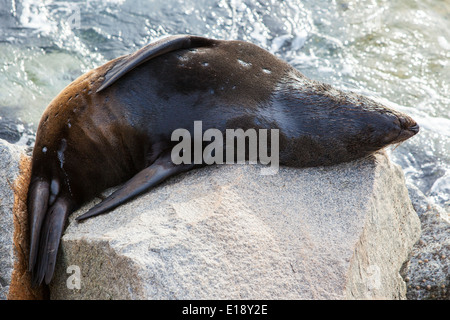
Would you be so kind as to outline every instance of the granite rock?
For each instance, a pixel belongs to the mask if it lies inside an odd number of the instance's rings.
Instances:
[[[406,299],[406,285],[399,273],[420,233],[420,222],[409,198],[402,170],[390,161],[384,153],[378,153],[373,157],[335,166],[299,169],[282,167],[276,175],[261,175],[261,165],[231,165],[213,166],[192,171],[173,178],[134,200],[106,214],[78,223],[73,219],[101,200],[96,199],[72,215],[62,240],[55,274],[50,287],[51,299]]]
[[[26,202],[28,186],[30,177],[30,158],[27,154],[27,147],[9,143],[0,138],[0,299],[19,300],[43,299],[49,296],[46,288],[42,287],[31,288],[30,275],[28,271],[29,238]]]
[[[413,205],[420,218],[422,231],[419,241],[415,244],[411,253],[411,257],[404,266],[401,273],[407,282],[407,299],[414,300],[450,300],[450,217],[444,208],[435,204],[426,197],[418,188],[411,184],[407,184]]]
[[[15,181],[19,174],[19,163],[22,149],[0,139],[0,229],[0,299],[6,299],[9,291],[15,261],[13,236],[14,232],[13,214],[14,198],[14,191],[13,186]]]

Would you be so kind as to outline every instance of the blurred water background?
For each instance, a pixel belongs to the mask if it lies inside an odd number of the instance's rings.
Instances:
[[[258,0],[92,0],[68,1],[46,0],[0,0],[0,137],[14,143],[32,145],[38,122],[45,107],[62,89],[81,74],[118,56],[132,52],[161,36],[186,33],[222,39],[237,39],[250,41],[266,49],[290,63],[310,78],[323,81],[345,90],[352,90],[379,99],[387,105],[411,115],[422,126],[419,134],[389,152],[392,159],[403,167],[408,181],[417,187],[432,201],[449,213],[450,205],[450,0]]]

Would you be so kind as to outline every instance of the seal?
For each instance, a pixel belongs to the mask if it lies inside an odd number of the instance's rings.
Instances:
[[[191,169],[198,165],[172,163],[170,155],[175,142],[171,141],[171,133],[179,127],[192,131],[194,121],[202,121],[204,130],[214,128],[223,132],[227,129],[250,128],[278,129],[280,138],[279,159],[281,165],[299,167],[331,165],[367,156],[388,145],[402,142],[417,133],[419,128],[415,121],[402,113],[389,109],[370,99],[354,93],[340,91],[327,84],[308,79],[293,67],[256,45],[241,41],[225,41],[187,35],[179,35],[165,38],[150,44],[132,54],[120,57],[86,73],[67,86],[47,107],[39,123],[32,158],[32,172],[28,196],[28,208],[31,231],[29,266],[34,284],[49,283],[53,274],[60,240],[68,215],[107,188],[124,183],[118,190],[76,220],[81,220],[109,211],[172,176]]]

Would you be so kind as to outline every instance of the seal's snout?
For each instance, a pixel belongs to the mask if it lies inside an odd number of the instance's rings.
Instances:
[[[418,133],[420,128],[418,124],[411,118],[405,115],[404,116],[402,115],[403,116],[398,116],[398,120],[400,125],[400,133],[395,142],[401,142],[406,140]]]
[[[417,134],[419,131],[419,126],[418,124],[414,122],[413,124],[410,124],[402,128],[404,130],[408,130],[412,132],[413,134]]]
[[[410,131],[414,133],[412,134],[417,134],[419,131],[419,125],[417,124],[414,125],[409,127],[406,129]]]
[[[404,130],[409,130],[415,133],[418,133],[419,129],[419,127],[417,123],[411,118],[407,116],[399,116],[398,118],[400,123],[401,129]]]

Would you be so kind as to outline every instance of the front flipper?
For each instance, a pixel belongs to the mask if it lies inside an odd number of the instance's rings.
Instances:
[[[187,165],[183,164],[179,165],[175,165],[170,161],[170,156],[159,157],[153,164],[141,171],[128,181],[122,186],[103,201],[93,207],[86,213],[76,218],[76,220],[83,220],[109,211],[115,208],[163,181],[169,177],[188,170],[194,167],[194,165]]]
[[[112,84],[124,75],[141,64],[154,58],[166,53],[182,49],[187,49],[191,48],[209,46],[213,44],[214,40],[198,36],[184,35],[177,35],[173,36],[169,36],[149,44],[132,54],[125,56],[114,65],[105,75],[105,79],[101,86],[95,92],[99,92]]]

